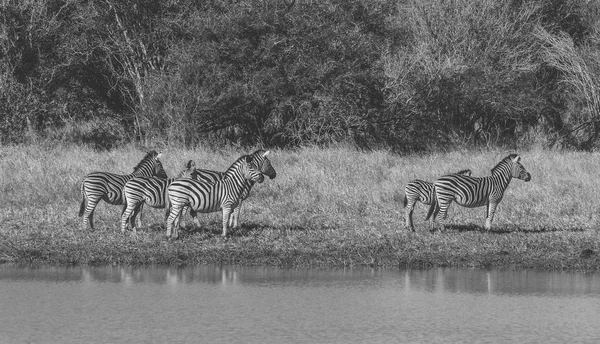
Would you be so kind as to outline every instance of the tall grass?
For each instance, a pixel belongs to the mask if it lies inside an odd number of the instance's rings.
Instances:
[[[88,148],[68,146],[6,146],[0,148],[0,261],[64,264],[181,264],[212,263],[323,266],[379,265],[384,266],[467,266],[490,267],[506,266],[563,269],[597,270],[600,266],[597,208],[600,203],[600,186],[596,179],[600,164],[597,154],[538,150],[521,152],[523,164],[532,175],[532,182],[512,181],[498,209],[491,234],[482,230],[485,208],[467,209],[455,205],[450,208],[446,232],[431,234],[423,219],[428,209],[418,204],[415,214],[416,234],[403,228],[404,210],[401,205],[404,184],[415,178],[434,180],[438,175],[468,167],[477,176],[488,175],[492,167],[508,153],[500,151],[456,151],[442,154],[399,156],[386,151],[362,152],[345,147],[322,149],[309,147],[293,151],[274,150],[270,156],[278,177],[255,186],[250,197],[244,204],[241,217],[243,225],[227,242],[219,238],[220,213],[202,214],[200,228],[193,227],[189,219],[180,241],[170,243],[164,240],[164,210],[144,209],[145,221],[151,227],[134,234],[119,232],[120,206],[111,206],[102,202],[95,212],[95,232],[81,230],[81,219],[77,215],[81,199],[80,182],[85,174],[98,170],[128,174],[144,155],[143,151],[132,146],[101,153]],[[199,167],[224,171],[238,156],[248,152],[232,148],[216,151],[199,147],[195,149],[166,149],[163,163],[168,173],[173,176],[187,160],[194,159]]]

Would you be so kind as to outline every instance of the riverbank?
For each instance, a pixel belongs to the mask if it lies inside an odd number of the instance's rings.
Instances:
[[[69,146],[15,146],[0,148],[0,262],[64,265],[217,264],[322,267],[363,266],[427,268],[432,267],[526,268],[550,270],[600,271],[600,236],[597,212],[600,202],[600,182],[596,179],[600,166],[600,155],[591,153],[540,151],[520,152],[523,164],[532,175],[531,182],[512,181],[497,212],[492,233],[482,230],[485,208],[469,209],[451,206],[445,232],[430,233],[423,219],[428,209],[420,203],[414,213],[416,233],[404,229],[403,188],[408,181],[417,178],[432,180],[444,173],[470,167],[476,176],[488,175],[491,168],[508,153],[498,151],[472,151],[441,153],[423,156],[400,156],[385,152],[360,152],[345,148],[327,149],[307,148],[295,151],[275,151],[269,156],[278,176],[255,186],[250,197],[244,204],[241,217],[242,227],[225,240],[220,238],[220,212],[201,216],[202,227],[196,228],[188,221],[179,241],[171,242],[164,239],[163,209],[144,209],[144,222],[151,225],[137,232],[121,234],[119,227],[120,206],[98,205],[95,217],[96,231],[82,230],[78,212],[81,199],[79,188],[83,175],[96,170],[128,174],[144,155],[143,151],[130,147],[104,152]],[[169,175],[174,175],[188,159],[194,159],[199,167],[224,171],[238,156],[248,152],[229,149],[218,151],[199,148],[194,150],[168,149],[162,161]]]

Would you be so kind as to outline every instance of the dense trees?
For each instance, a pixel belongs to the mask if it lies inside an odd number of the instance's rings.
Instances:
[[[43,138],[93,144],[103,148],[134,140],[146,143],[160,142],[190,145],[206,142],[288,146],[349,142],[360,147],[388,147],[402,151],[432,149],[446,145],[515,145],[532,143],[591,150],[597,148],[600,135],[600,6],[594,1],[577,0],[521,1],[465,0],[327,0],[323,1],[291,0],[168,0],[42,0],[34,1],[6,1],[0,5],[0,130],[3,143]]]

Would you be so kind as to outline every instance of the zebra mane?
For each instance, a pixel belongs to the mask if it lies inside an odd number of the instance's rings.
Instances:
[[[259,149],[257,150],[251,154],[249,155],[254,156],[262,156],[266,151],[262,149]]]
[[[250,155],[243,155],[236,160],[224,173],[224,178],[226,178],[234,174],[237,169],[242,162],[243,161],[249,161],[247,160],[252,158],[251,157]]]
[[[491,169],[492,174],[502,165],[512,162],[512,160],[518,156],[518,154],[511,154],[509,155],[503,159],[495,166]]]
[[[138,169],[148,160],[154,159],[158,154],[155,150],[151,150],[153,151],[148,152],[144,158],[133,168],[134,172]]]

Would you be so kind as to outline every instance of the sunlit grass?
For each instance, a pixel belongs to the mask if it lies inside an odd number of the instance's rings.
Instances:
[[[497,212],[491,234],[482,230],[486,208],[467,209],[452,204],[444,233],[431,233],[424,219],[428,208],[419,204],[414,214],[416,233],[409,232],[403,227],[404,211],[401,203],[404,185],[415,177],[432,181],[439,175],[469,167],[476,176],[488,175],[492,167],[509,153],[500,151],[459,151],[421,156],[400,156],[385,151],[361,152],[346,148],[307,148],[291,151],[273,150],[270,158],[278,177],[255,186],[250,197],[244,204],[241,217],[243,226],[226,241],[220,239],[220,213],[200,214],[202,226],[195,229],[189,220],[178,242],[169,242],[164,239],[164,210],[144,208],[144,228],[135,236],[131,233],[121,234],[119,227],[120,206],[98,205],[95,217],[96,231],[81,230],[81,219],[77,215],[81,201],[80,182],[87,173],[95,170],[129,174],[146,152],[132,146],[105,152],[70,146],[9,146],[0,148],[0,261],[64,264],[178,264],[221,263],[251,265],[356,266],[362,265],[427,267],[434,266],[515,267],[591,270],[600,270],[600,248],[597,210],[600,203],[600,185],[596,178],[600,165],[599,155],[592,153],[545,151],[521,152],[522,163],[533,176],[530,182],[512,181]],[[224,171],[237,157],[250,152],[231,148],[218,151],[199,148],[194,150],[167,149],[162,162],[169,175],[175,175],[189,158],[195,160],[199,167]]]

